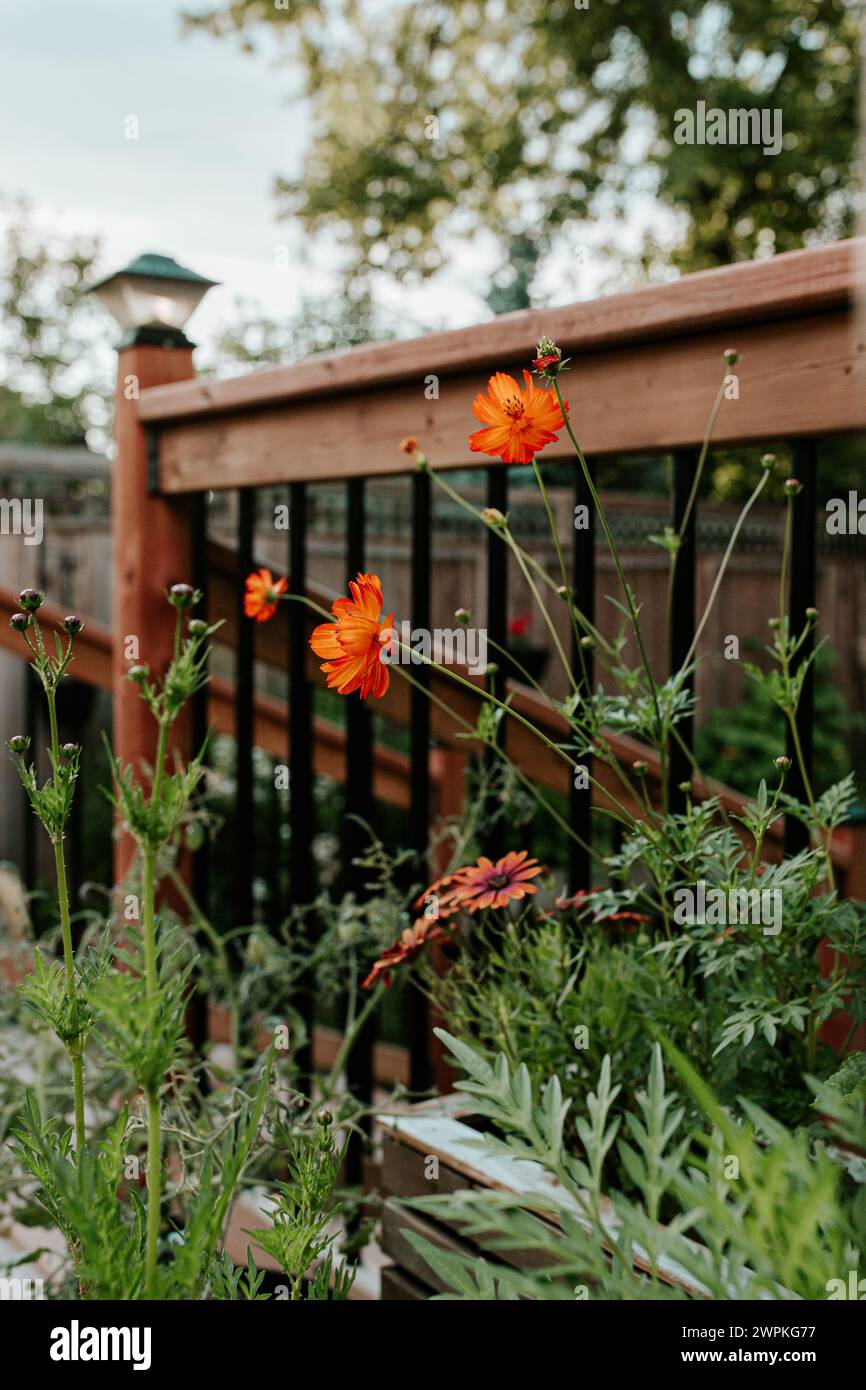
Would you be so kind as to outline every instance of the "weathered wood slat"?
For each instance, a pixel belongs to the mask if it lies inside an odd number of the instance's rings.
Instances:
[[[384,1266],[381,1273],[380,1301],[424,1301],[428,1299],[431,1291],[429,1287],[418,1282],[397,1266]]]
[[[513,1194],[532,1208],[534,1198],[541,1200],[554,1196],[558,1203],[569,1210],[578,1222],[588,1228],[589,1224],[579,1203],[538,1163],[489,1152],[478,1142],[484,1137],[454,1116],[461,1112],[452,1105],[438,1110],[433,1105],[397,1114],[381,1114],[378,1121],[394,1140],[427,1159],[430,1155],[438,1157],[440,1177],[446,1168],[460,1179],[462,1187],[482,1187]],[[657,1264],[660,1278],[696,1297],[706,1297],[706,1290],[673,1261],[661,1257]],[[618,1223],[610,1202],[603,1198],[601,1210],[602,1223],[610,1239],[614,1239]],[[634,1267],[641,1272],[650,1267],[649,1261],[636,1245],[633,1250]],[[554,1215],[542,1207],[545,1220],[555,1221]],[[382,1174],[391,1191],[393,1179]],[[432,1184],[426,1183],[426,1191],[430,1193]]]

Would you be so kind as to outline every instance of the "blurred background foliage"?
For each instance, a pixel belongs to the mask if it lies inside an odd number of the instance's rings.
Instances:
[[[308,232],[336,231],[357,274],[377,267],[398,278],[432,275],[444,264],[452,239],[484,231],[497,238],[514,271],[512,285],[528,303],[531,297],[532,253],[542,257],[562,233],[599,218],[629,222],[640,199],[657,200],[674,215],[677,233],[669,246],[647,229],[629,266],[612,267],[617,278],[700,269],[799,247],[816,238],[850,234],[856,173],[858,0],[678,0],[670,5],[628,0],[437,0],[423,5],[352,0],[291,0],[291,4],[264,5],[258,0],[224,0],[185,14],[186,25],[254,50],[262,29],[279,32],[312,109],[313,133],[297,178],[278,177],[275,191],[287,217],[299,218]],[[779,107],[784,119],[783,150],[768,159],[757,146],[678,146],[673,138],[675,112],[701,101],[714,108]]]

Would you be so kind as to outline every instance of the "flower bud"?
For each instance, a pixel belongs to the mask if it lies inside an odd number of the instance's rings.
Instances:
[[[485,674],[489,677],[495,675],[499,672],[499,665],[496,663],[488,663],[487,665]]]
[[[70,759],[80,751],[80,745],[73,742],[68,742],[61,745],[60,751],[65,759]]]
[[[481,517],[484,522],[490,526],[495,527],[503,527],[506,523],[506,518],[499,509],[493,508],[486,508],[481,512]]]
[[[777,456],[771,452],[767,452],[762,455],[761,460],[762,466],[767,469],[771,468],[777,463]]]
[[[34,588],[27,588],[22,590],[19,596],[19,601],[22,608],[29,613],[34,612],[40,608],[44,602],[45,598],[44,593]]]
[[[143,664],[137,664],[129,667],[127,674],[128,678],[135,683],[142,685],[147,679],[149,674],[149,670],[147,666]]]
[[[813,620],[817,619],[818,615],[818,610],[814,607],[808,607],[805,611],[805,615],[808,619]]]
[[[206,621],[199,618],[194,618],[189,621],[188,630],[190,637],[196,637],[205,636],[208,631],[208,625]]]
[[[590,635],[584,635],[580,640],[581,647],[588,649],[593,649],[597,645],[594,637]]]
[[[67,615],[62,622],[63,629],[68,635],[73,636],[81,632],[85,625],[83,621],[75,615]]]
[[[785,482],[784,486],[786,493],[792,496],[799,494],[802,489],[802,484],[797,478],[788,478]]]
[[[567,586],[563,585],[558,585],[555,591],[557,596],[562,600],[567,600],[569,593]]]
[[[168,597],[171,604],[180,610],[191,606],[195,601],[195,591],[191,585],[184,583],[179,583],[171,586]]]
[[[731,348],[727,348],[723,350],[723,357],[728,366],[732,366],[737,363],[739,355],[738,350]]]
[[[768,625],[772,631],[778,630],[781,626],[781,619],[778,617],[771,617],[768,621]]]
[[[466,608],[458,608],[454,614],[455,619],[460,623],[467,626],[471,620],[471,613]]]
[[[31,614],[20,612],[15,612],[10,619],[10,627],[17,632],[25,632],[30,625],[31,621]]]
[[[634,772],[640,777],[644,777],[648,771],[648,763],[643,760],[637,760],[632,765]]]
[[[562,354],[556,343],[547,336],[543,336],[537,344],[536,355],[532,365],[537,374],[552,374],[550,370],[552,366],[556,370],[561,360]]]
[[[684,781],[678,784],[678,788],[681,792],[686,793],[690,793],[692,790],[692,784],[688,781]]]
[[[791,759],[784,755],[777,757],[774,761],[774,765],[781,771],[787,771],[791,766]]]
[[[31,741],[29,736],[19,734],[12,737],[8,742],[8,746],[11,752],[18,755],[22,755],[29,750]]]

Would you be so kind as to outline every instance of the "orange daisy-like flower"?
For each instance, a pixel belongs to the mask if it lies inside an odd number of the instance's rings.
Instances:
[[[501,458],[504,463],[528,464],[543,447],[556,439],[557,432],[564,427],[565,421],[554,392],[542,389],[533,383],[530,371],[524,370],[525,391],[521,390],[514,378],[504,373],[497,373],[489,379],[487,394],[477,393],[473,403],[473,414],[487,427],[471,434],[469,443],[472,450]]]
[[[436,917],[425,917],[420,918],[410,927],[405,929],[392,947],[385,950],[375,963],[361,986],[365,989],[371,989],[380,978],[387,989],[392,984],[391,973],[396,966],[414,959],[427,944],[443,936],[444,932]]]
[[[393,612],[382,621],[381,614],[383,600],[381,582],[377,575],[360,573],[349,585],[351,597],[337,599],[331,607],[336,621],[319,624],[311,634],[310,645],[313,651],[324,659],[321,670],[327,674],[327,685],[345,696],[358,690],[362,699],[372,694],[375,699],[384,696],[389,686],[389,672],[387,664],[381,660],[382,650],[390,641],[393,629]]]
[[[260,622],[268,621],[277,610],[279,598],[287,589],[287,584],[284,578],[275,579],[268,568],[263,568],[249,575],[246,581],[244,601],[244,609],[246,616]]]
[[[537,886],[529,881],[544,871],[543,867],[524,850],[517,852],[511,852],[495,862],[483,856],[475,864],[460,869],[433,884],[423,897],[437,899],[437,915],[441,918],[460,910],[472,913],[482,909],[506,907],[510,900],[518,900],[537,891]]]

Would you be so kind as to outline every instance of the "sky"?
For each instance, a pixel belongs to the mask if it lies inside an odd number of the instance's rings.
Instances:
[[[246,55],[230,40],[182,32],[181,7],[195,8],[195,0],[0,0],[0,115],[3,137],[0,159],[0,200],[27,198],[38,224],[65,234],[97,235],[102,241],[101,273],[109,273],[144,251],[162,251],[221,284],[209,293],[191,322],[190,335],[205,346],[219,328],[238,321],[244,306],[273,318],[290,317],[302,295],[326,295],[338,285],[339,254],[329,238],[303,239],[300,229],[277,219],[273,179],[298,173],[309,127],[299,74],[288,66],[275,36],[266,28],[256,33],[256,55]],[[402,317],[410,331],[468,325],[490,316],[482,294],[502,255],[493,239],[483,232],[456,244],[446,269],[416,289],[381,278],[379,292],[388,323]],[[604,275],[606,247],[639,243],[644,226],[657,221],[658,207],[649,199],[635,202],[626,231],[600,216],[590,230],[598,250],[587,258],[581,232],[548,260],[535,283],[541,302],[555,304],[593,297]]]
[[[181,0],[149,0],[139,5],[115,0],[0,0],[0,112],[4,134],[0,159],[0,196],[28,198],[38,222],[61,231],[100,235],[105,271],[113,270],[144,250],[163,251],[222,284],[208,295],[192,324],[199,342],[220,323],[235,318],[238,297],[276,316],[291,312],[302,292],[327,291],[335,281],[337,258],[325,242],[306,250],[310,263],[303,264],[297,230],[277,220],[272,188],[275,176],[297,172],[306,136],[307,112],[296,96],[299,81],[285,64],[278,66],[278,44],[265,33],[255,56],[244,55],[229,41],[180,32]],[[443,326],[471,322],[479,316],[476,257],[483,252],[466,252],[459,270],[436,288],[412,293],[412,313]],[[138,139],[127,138],[132,116],[138,123]]]

